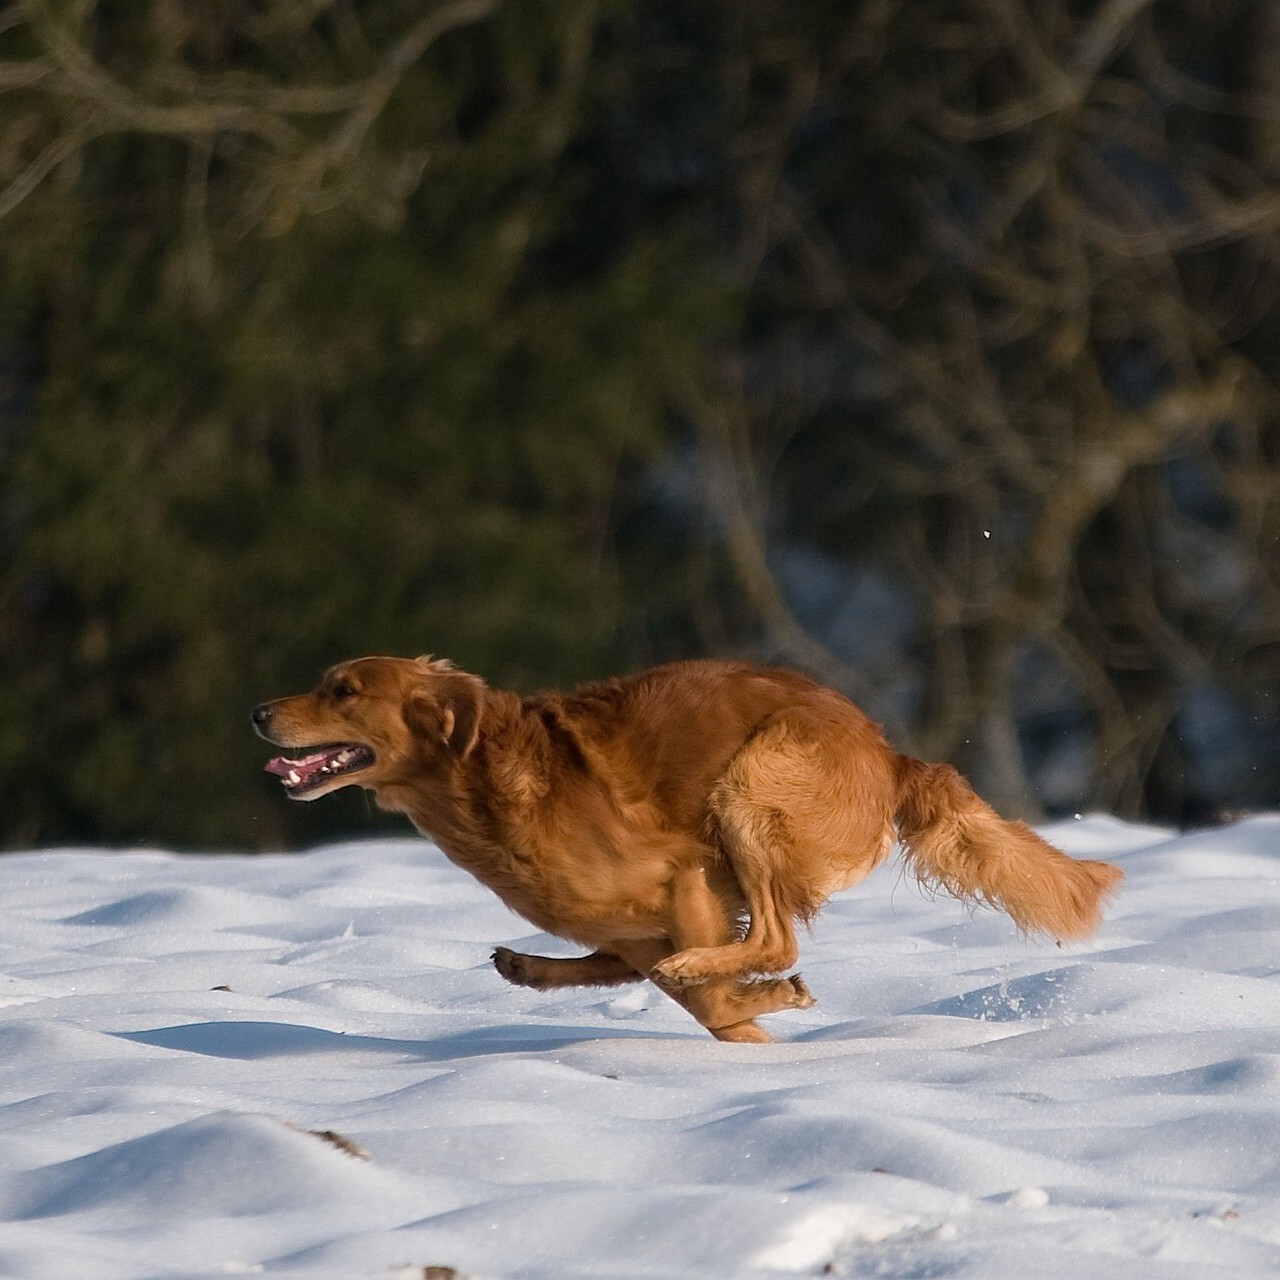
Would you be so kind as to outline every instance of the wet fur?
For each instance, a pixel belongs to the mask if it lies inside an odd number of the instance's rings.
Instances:
[[[361,658],[332,668],[315,691],[262,704],[254,718],[262,737],[287,748],[351,741],[373,748],[374,764],[315,789],[308,798],[354,783],[372,790],[380,807],[405,814],[452,859],[538,928],[590,949],[577,960],[528,956],[499,947],[494,966],[510,982],[541,989],[572,985],[607,986],[648,977],[721,1040],[766,1041],[757,1016],[813,1003],[799,976],[778,977],[797,961],[795,923],[812,920],[831,893],[855,884],[888,855],[896,838],[917,877],[960,897],[1002,907],[1021,929],[1070,940],[1091,933],[1122,874],[1106,863],[1072,860],[1020,824],[1001,820],[950,766],[928,764],[895,753],[875,726],[843,696],[794,672],[712,661],[676,663],[625,678],[524,698],[498,690],[438,659]]]

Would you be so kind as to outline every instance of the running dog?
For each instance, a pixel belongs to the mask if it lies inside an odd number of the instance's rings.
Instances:
[[[331,667],[314,691],[266,702],[252,711],[255,728],[266,741],[301,753],[268,762],[290,798],[309,801],[351,784],[367,788],[384,810],[403,813],[450,858],[538,928],[591,950],[581,958],[547,958],[498,948],[492,960],[504,979],[526,987],[609,986],[649,978],[721,1041],[768,1042],[757,1016],[814,1003],[799,975],[782,976],[797,960],[795,923],[812,921],[829,896],[862,880],[897,844],[918,879],[964,899],[999,906],[1021,930],[1068,940],[1090,935],[1123,874],[1105,862],[1070,859],[1021,823],[1002,820],[949,765],[926,763],[895,752],[875,725],[842,695],[794,672],[723,661],[680,661],[633,676],[525,697],[497,690],[440,658],[365,657]]]

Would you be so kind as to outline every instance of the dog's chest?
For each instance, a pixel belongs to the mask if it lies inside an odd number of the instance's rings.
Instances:
[[[513,911],[548,933],[598,948],[612,941],[647,938],[661,932],[664,906],[663,883],[643,866],[630,866],[615,848],[601,846],[598,838],[560,845],[475,842],[434,837],[448,858],[494,892]]]

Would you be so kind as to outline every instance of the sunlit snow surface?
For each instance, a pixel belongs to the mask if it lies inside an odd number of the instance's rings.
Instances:
[[[830,904],[802,946],[801,967],[819,1005],[770,1019],[775,1046],[720,1045],[650,987],[536,993],[506,986],[488,964],[493,944],[571,954],[524,924],[421,840],[342,845],[295,856],[193,858],[143,852],[50,852],[0,858],[0,1275],[11,1280],[84,1280],[241,1275],[408,1278],[445,1266],[468,1278],[679,1277],[733,1280],[778,1274],[1019,1280],[1280,1275],[1280,817],[1185,836],[1096,817],[1047,829],[1067,851],[1118,861],[1129,880],[1095,941],[1067,949],[1021,940],[1003,916],[925,897],[892,866]],[[309,1131],[335,1131],[368,1156],[363,1160]]]

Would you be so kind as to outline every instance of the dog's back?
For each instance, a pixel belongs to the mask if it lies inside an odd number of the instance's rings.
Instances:
[[[567,693],[540,694],[525,700],[525,708],[541,715],[570,740],[606,783],[628,802],[653,802],[673,826],[697,832],[706,820],[712,788],[728,764],[759,727],[784,710],[809,710],[834,718],[842,718],[879,735],[852,703],[797,672],[726,661],[697,660],[670,663],[633,676],[587,684]]]

